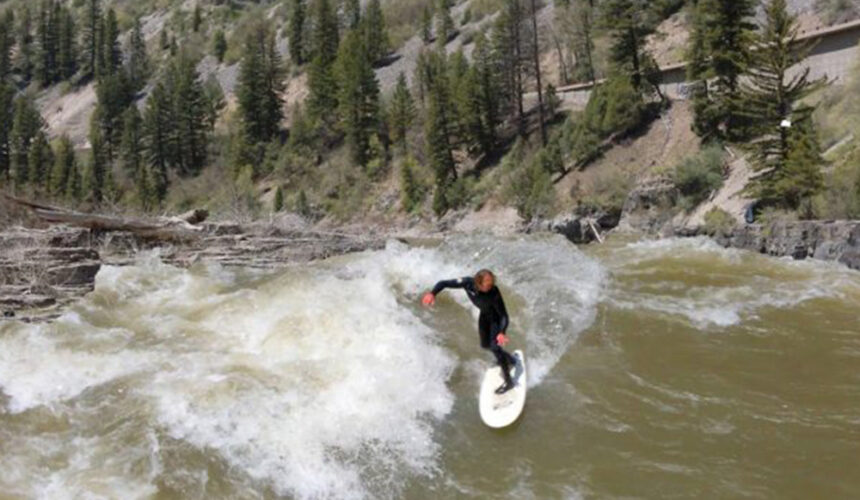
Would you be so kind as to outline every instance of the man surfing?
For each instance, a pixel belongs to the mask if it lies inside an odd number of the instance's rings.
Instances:
[[[427,292],[422,299],[422,303],[426,306],[431,306],[435,304],[435,296],[446,288],[459,289],[464,289],[472,303],[480,310],[479,323],[478,322],[481,347],[489,350],[494,354],[503,374],[504,382],[495,392],[501,395],[516,386],[511,378],[510,369],[516,366],[516,358],[502,348],[509,342],[505,332],[509,325],[509,318],[500,291],[495,285],[495,275],[490,271],[485,269],[480,271],[473,277],[467,277],[451,280],[444,280],[437,283],[431,292]]]

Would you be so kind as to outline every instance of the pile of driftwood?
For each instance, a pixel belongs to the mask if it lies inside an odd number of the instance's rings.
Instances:
[[[36,216],[49,223],[58,223],[76,227],[86,228],[98,232],[122,231],[131,233],[139,237],[160,240],[181,240],[197,237],[202,229],[198,224],[202,223],[209,215],[207,211],[202,209],[193,210],[176,217],[164,217],[149,219],[86,213],[46,205],[4,195],[8,201],[30,209]]]

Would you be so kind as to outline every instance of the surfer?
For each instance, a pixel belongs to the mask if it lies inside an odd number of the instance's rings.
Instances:
[[[508,339],[505,333],[509,324],[509,318],[500,291],[495,285],[495,275],[490,271],[484,268],[474,276],[451,280],[444,280],[437,283],[431,292],[427,292],[422,299],[422,303],[426,306],[431,306],[435,304],[435,296],[446,288],[459,289],[464,289],[472,303],[481,311],[478,322],[481,347],[490,350],[495,356],[502,369],[504,383],[496,390],[496,394],[503,394],[514,387],[514,383],[511,378],[510,369],[516,365],[516,358],[501,347],[507,345]]]

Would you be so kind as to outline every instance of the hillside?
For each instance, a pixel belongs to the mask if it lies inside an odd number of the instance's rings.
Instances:
[[[450,25],[441,25],[440,6],[426,0],[332,3],[341,42],[350,35],[352,22],[379,8],[387,40],[384,53],[372,63],[380,117],[356,154],[347,122],[333,121],[334,116],[311,116],[314,61],[296,59],[291,47],[298,4],[306,22],[295,39],[309,46],[316,43],[320,0],[263,2],[167,0],[97,2],[102,16],[114,15],[119,67],[128,68],[136,35],[140,40],[149,64],[129,102],[145,119],[151,95],[159,84],[168,85],[177,58],[192,61],[201,100],[199,114],[211,115],[211,127],[200,126],[208,141],[192,165],[165,169],[160,179],[125,168],[119,150],[122,127],[121,112],[105,123],[104,112],[94,119],[103,80],[85,72],[87,9],[95,2],[43,2],[37,6],[23,0],[8,0],[2,3],[11,61],[10,81],[20,95],[30,95],[44,121],[45,134],[55,147],[61,138],[71,143],[83,187],[93,168],[93,124],[98,121],[107,147],[106,176],[111,210],[173,211],[204,205],[218,216],[254,218],[275,208],[293,210],[311,218],[338,221],[367,217],[387,223],[409,224],[450,210],[496,211],[514,207],[524,219],[574,211],[616,210],[638,180],[666,174],[676,165],[699,150],[699,139],[692,133],[693,113],[686,102],[658,103],[646,95],[641,122],[621,131],[602,131],[593,139],[603,143],[592,151],[582,152],[580,124],[585,105],[560,100],[561,107],[549,109],[552,97],[539,107],[535,67],[539,69],[543,92],[583,80],[581,5],[576,2],[520,2],[517,32],[524,38],[514,80],[499,81],[505,69],[497,30],[511,14],[502,0],[470,0],[445,6]],[[499,95],[489,144],[481,144],[486,124],[463,115],[447,126],[446,180],[442,181],[427,136],[434,91],[423,80],[441,28],[449,31],[444,46],[452,88],[442,111],[458,115],[474,103],[467,74],[485,67],[497,92],[515,83],[521,91],[519,112],[516,96]],[[278,132],[246,151],[238,136],[245,124],[240,92],[247,42],[257,29],[267,29],[278,61]],[[667,0],[652,4],[644,51],[662,68],[686,59],[694,11],[689,2]],[[50,9],[69,14],[75,21],[77,51],[81,52],[75,73],[65,78],[40,83],[38,59],[47,39],[35,21],[50,19]],[[795,0],[788,3],[802,33],[860,18],[860,1]],[[608,76],[613,70],[611,49],[614,26],[604,18],[606,0],[591,15],[593,77]],[[390,124],[399,76],[403,75],[412,98],[400,146]],[[844,138],[844,126],[820,120],[828,137]],[[145,201],[140,182],[163,191],[156,202]],[[50,198],[49,191],[15,185],[16,193]],[[100,199],[63,200],[91,209],[105,200]],[[839,100],[842,83],[828,90],[828,106]],[[484,56],[474,57],[477,39],[487,37]],[[439,208],[439,183],[446,185],[445,208]],[[29,38],[22,38],[25,12],[30,16]],[[25,73],[21,61],[28,55],[36,60]],[[343,43],[330,57],[349,57]],[[533,35],[537,41],[536,57],[528,56]],[[553,190],[533,191],[552,178]],[[46,185],[54,163],[44,168]],[[759,7],[756,22],[763,22],[764,11]],[[847,140],[842,150],[851,149],[854,139]],[[542,162],[542,174],[530,166]],[[356,169],[357,153],[364,168]],[[305,59],[314,53],[306,46]],[[543,122],[547,139],[541,140]]]

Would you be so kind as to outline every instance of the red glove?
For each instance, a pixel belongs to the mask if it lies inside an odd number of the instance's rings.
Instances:
[[[507,344],[509,340],[506,335],[502,332],[497,335],[496,340],[498,345],[503,347]]]
[[[435,296],[432,292],[428,292],[423,296],[422,300],[422,304],[426,306],[433,306],[435,303]]]

